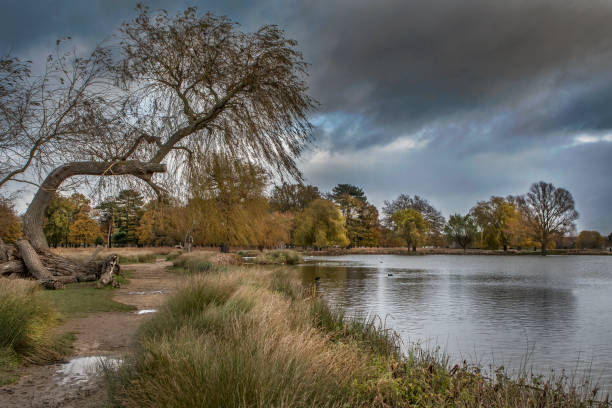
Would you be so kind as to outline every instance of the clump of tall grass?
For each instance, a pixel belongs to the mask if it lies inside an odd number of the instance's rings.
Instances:
[[[181,254],[172,260],[174,270],[187,275],[203,273],[207,273],[225,271],[228,264],[225,254],[221,254],[213,252],[203,251],[196,251],[194,252]]]
[[[290,250],[275,250],[273,251],[268,251],[261,253],[257,255],[253,262],[257,264],[269,264],[280,265],[284,264],[289,265],[296,265],[304,261],[302,258],[297,252]]]
[[[23,361],[33,363],[42,363],[60,359],[66,347],[66,340],[53,334],[53,328],[59,321],[59,315],[49,303],[41,295],[40,285],[36,281],[0,279],[0,368],[9,368],[17,365]]]
[[[166,254],[166,260],[168,261],[172,261],[179,257],[179,256],[183,254],[183,251],[179,250],[175,251],[172,251]]]
[[[110,405],[119,407],[155,407],[159,406],[190,407],[438,407],[609,407],[583,386],[574,387],[563,378],[545,380],[535,376],[510,377],[501,370],[495,371],[495,378],[487,378],[479,367],[466,364],[451,366],[447,357],[413,347],[406,356],[400,351],[398,338],[378,319],[350,318],[341,310],[330,307],[312,291],[299,286],[287,271],[250,268],[230,268],[221,273],[212,272],[190,276],[183,287],[171,297],[166,305],[140,329],[137,352],[117,370],[107,369],[104,377],[108,386]]]
[[[195,257],[191,256],[181,255],[173,260],[173,266],[174,270],[178,271],[185,274],[190,274],[205,273],[213,271],[217,269],[217,266],[212,263],[208,257]]]

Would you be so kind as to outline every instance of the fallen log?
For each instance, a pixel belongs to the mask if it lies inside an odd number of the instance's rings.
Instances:
[[[39,255],[43,264],[53,276],[78,276],[87,275],[92,273],[91,266],[85,265],[49,252],[40,252]]]
[[[0,240],[0,277],[31,277],[37,279],[43,287],[50,289],[58,289],[69,283],[93,281],[100,281],[98,287],[109,285],[119,288],[119,284],[114,277],[120,274],[120,268],[117,255],[111,255],[102,260],[94,260],[100,251],[98,248],[85,264],[57,255],[48,251],[36,251],[28,240],[23,239],[15,242],[15,247],[7,245]]]
[[[0,264],[0,275],[3,276],[7,275],[16,274],[26,276],[27,272],[23,263],[21,260],[13,260],[11,261],[7,261]]]
[[[54,276],[54,278],[53,279],[63,284],[74,283],[78,282],[78,280],[76,276]]]
[[[12,254],[12,248],[6,244],[4,242],[0,237],[0,262],[5,262],[10,261],[13,259]]]

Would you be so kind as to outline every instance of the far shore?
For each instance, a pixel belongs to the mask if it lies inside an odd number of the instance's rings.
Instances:
[[[360,248],[334,248],[322,249],[317,251],[311,250],[304,250],[304,255],[317,256],[350,255],[477,255],[500,256],[535,255],[541,255],[541,251],[508,249],[507,251],[499,250],[471,249],[464,250],[460,248],[417,248],[416,252],[409,248],[404,247],[396,248]],[[547,251],[545,255],[612,255],[612,251],[605,249],[598,250],[594,249],[552,249]]]
[[[327,248],[318,250],[297,248],[290,249],[308,256],[364,255],[409,255],[413,256],[422,255],[477,255],[502,256],[541,255],[541,251],[508,249],[507,251],[499,250],[473,249],[464,250],[460,248],[418,248],[415,253],[411,248],[403,247],[386,248],[380,247],[358,247],[354,248]],[[116,253],[126,259],[121,259],[124,263],[131,257],[145,253],[164,255],[174,252],[180,252],[181,248],[166,246],[164,247],[97,247],[100,249],[99,256],[112,253]],[[600,250],[592,249],[552,249],[547,251],[546,255],[612,255],[610,248]],[[74,258],[86,260],[89,256],[94,247],[83,247],[81,248],[52,248],[52,251],[61,255],[69,254]],[[231,247],[230,252],[245,256],[256,256],[262,252],[255,248],[243,247]],[[215,252],[219,251],[219,247],[208,247],[193,246],[194,251],[202,250]],[[275,251],[272,249],[264,249],[264,251]]]

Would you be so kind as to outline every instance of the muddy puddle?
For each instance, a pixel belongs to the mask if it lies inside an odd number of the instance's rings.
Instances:
[[[144,291],[131,291],[127,292],[127,295],[162,295],[168,293],[168,290],[164,289],[160,290]]]
[[[142,309],[144,310],[139,310],[135,312],[134,313],[138,315],[141,315],[155,313],[159,310],[155,309]]]
[[[55,373],[55,377],[56,381],[62,384],[77,384],[87,382],[98,374],[102,366],[116,368],[122,363],[122,359],[104,356],[89,356],[87,357],[82,357],[74,358],[63,364],[59,365]]]

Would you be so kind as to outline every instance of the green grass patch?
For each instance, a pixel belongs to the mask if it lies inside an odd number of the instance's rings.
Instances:
[[[263,265],[267,264],[278,265],[296,265],[303,262],[302,257],[296,251],[288,250],[275,250],[273,251],[268,251],[261,253],[257,255],[253,262],[257,264],[261,264]]]
[[[122,269],[120,274],[115,274],[115,281],[119,283],[121,286],[126,285],[130,282],[129,278],[132,276],[133,270],[126,269]]]
[[[102,288],[96,288],[95,282],[82,282],[84,283],[67,284],[64,290],[50,291],[46,291],[42,292],[42,296],[52,304],[54,308],[64,315],[69,316],[81,314],[101,312],[116,312],[131,311],[136,309],[134,306],[123,304],[112,299],[115,289],[109,286]]]

